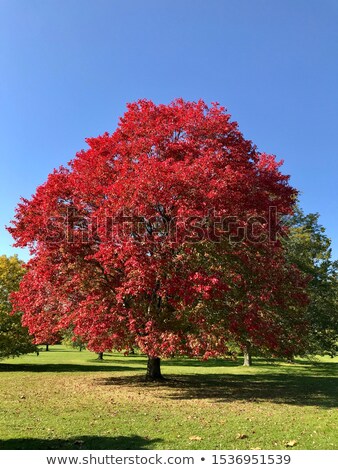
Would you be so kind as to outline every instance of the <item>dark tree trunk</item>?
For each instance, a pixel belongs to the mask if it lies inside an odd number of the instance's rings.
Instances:
[[[103,352],[99,352],[98,355],[97,359],[99,360],[103,360]]]
[[[153,381],[162,381],[165,379],[164,378],[161,373],[160,362],[160,358],[156,357],[149,357],[148,355],[147,371],[146,376],[146,380]]]
[[[49,351],[49,344],[46,344],[46,346],[45,350],[48,351]]]
[[[243,366],[248,366],[248,367],[252,366],[252,362],[251,347],[249,343],[247,343],[243,348],[243,353],[244,359]]]
[[[135,351],[134,348],[130,348],[130,353],[128,354],[135,355]]]

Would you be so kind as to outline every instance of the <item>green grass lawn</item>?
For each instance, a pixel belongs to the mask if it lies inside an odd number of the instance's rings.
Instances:
[[[338,360],[328,358],[320,359],[315,363],[298,360],[294,365],[257,359],[253,368],[242,367],[240,362],[213,360],[207,362],[185,359],[163,361],[163,374],[171,380],[158,384],[144,382],[146,357],[138,355],[126,357],[120,354],[105,355],[105,361],[98,362],[95,355],[87,351],[66,350],[61,346],[52,346],[50,351],[0,362],[0,449],[286,449],[288,443],[295,441],[293,449],[338,449]]]

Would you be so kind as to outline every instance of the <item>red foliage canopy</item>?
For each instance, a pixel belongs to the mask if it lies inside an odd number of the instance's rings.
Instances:
[[[168,105],[157,105],[146,99],[130,104],[115,133],[87,139],[89,148],[78,153],[67,168],[62,167],[53,172],[30,200],[21,200],[11,230],[18,246],[29,246],[33,256],[19,291],[14,297],[15,308],[24,312],[24,321],[33,335],[52,324],[55,331],[70,327],[94,350],[129,349],[136,344],[150,356],[167,356],[178,354],[207,356],[226,353],[229,337],[239,342],[246,340],[275,352],[286,353],[304,325],[300,319],[294,329],[287,328],[287,319],[306,302],[303,292],[303,281],[294,267],[286,267],[280,244],[271,240],[271,207],[283,214],[291,213],[296,192],[288,183],[288,177],[282,174],[274,157],[258,152],[249,140],[245,140],[225,109],[214,103],[209,109],[204,102],[186,102],[180,99]]]

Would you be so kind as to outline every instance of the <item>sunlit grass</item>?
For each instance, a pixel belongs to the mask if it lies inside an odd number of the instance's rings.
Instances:
[[[293,364],[256,360],[253,368],[245,368],[238,362],[215,360],[204,362],[182,359],[163,361],[163,374],[170,379],[162,384],[147,383],[143,381],[146,363],[146,357],[138,355],[126,357],[120,354],[105,355],[105,361],[97,361],[95,355],[87,351],[66,350],[60,346],[52,346],[50,351],[0,362],[0,448],[9,449],[192,449],[285,449],[290,441],[296,441],[295,449],[338,449],[338,359],[322,358],[313,363],[300,360]]]

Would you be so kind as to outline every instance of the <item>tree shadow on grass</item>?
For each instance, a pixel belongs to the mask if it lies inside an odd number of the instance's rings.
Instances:
[[[162,359],[161,362],[164,367],[168,366],[173,367],[232,367],[241,365],[243,362],[243,360],[217,359],[209,359],[206,361],[193,358],[184,357],[182,358]],[[147,361],[147,356],[143,355],[134,356],[130,355],[122,359],[118,359],[114,358],[115,363],[123,362],[139,364],[144,364],[146,367]]]
[[[205,368],[228,367],[237,367],[243,365],[243,359],[240,355],[237,359],[220,359],[222,358],[204,360],[200,359],[184,357],[182,358],[162,359],[161,362],[163,367],[188,367]],[[143,355],[139,355],[135,356],[130,355],[120,359],[114,357],[114,363],[118,363],[139,364],[137,365],[144,364],[146,368],[147,361],[147,357]],[[255,365],[275,365],[280,364],[280,360],[274,359],[269,360],[265,358],[255,358]]]
[[[285,404],[301,406],[315,406],[323,408],[333,408],[338,407],[338,377],[326,376],[312,376],[264,373],[255,375],[234,374],[202,374],[180,375],[170,375],[169,380],[159,383],[149,383],[145,381],[144,377],[139,375],[109,378],[96,380],[100,385],[113,386],[126,385],[151,390],[157,397],[175,400],[188,400],[205,399],[219,403],[229,403],[243,401],[257,403],[269,402],[279,404]]]
[[[125,365],[121,366],[117,365],[107,362],[96,362],[96,364],[26,364],[0,364],[0,372],[49,372],[57,373],[70,372],[114,372],[133,371],[144,370],[144,367],[138,367]]]
[[[242,361],[235,360],[215,359],[201,360],[189,358],[180,359],[176,359],[176,358],[161,362],[163,366],[184,367],[212,368],[217,367],[233,367],[241,365]]]
[[[314,372],[310,367],[315,367],[315,370],[327,371],[329,373],[338,373],[338,363],[321,362],[315,359],[314,360],[298,359],[291,363],[291,364],[284,359],[278,358],[254,357],[253,360],[253,367],[263,367],[267,369],[273,367],[277,368],[286,367],[299,367],[300,372],[302,367],[302,372],[306,374]],[[197,368],[238,367],[243,365],[243,358],[240,354],[237,358],[231,359],[227,359],[217,358],[205,360],[194,358],[183,357],[168,359],[162,359],[162,367],[192,367]],[[135,355],[131,355],[121,358],[117,358],[116,356],[112,359],[114,363],[122,363],[135,364],[139,365],[144,364],[146,368],[147,356],[139,354]]]
[[[308,373],[311,367],[315,367],[315,370],[324,370],[331,371],[334,373],[338,373],[338,363],[332,362],[333,363],[326,362],[324,363],[317,360],[296,359],[291,364],[284,359],[278,358],[254,357],[253,360],[253,367],[263,367],[267,368],[274,367],[282,367],[297,366],[300,368],[304,368],[303,371],[306,375]],[[162,366],[197,367],[209,368],[224,367],[237,367],[243,365],[243,356],[239,355],[237,358],[231,359],[227,359],[217,358],[205,360],[200,360],[192,358],[176,358],[162,361]],[[311,368],[311,373],[313,372]]]
[[[64,450],[108,450],[112,449],[117,450],[139,450],[152,448],[154,443],[162,442],[162,439],[150,439],[137,435],[132,435],[130,436],[104,437],[98,436],[78,436],[67,439],[50,439],[28,438],[20,438],[16,439],[0,440],[0,449],[3,450]]]

